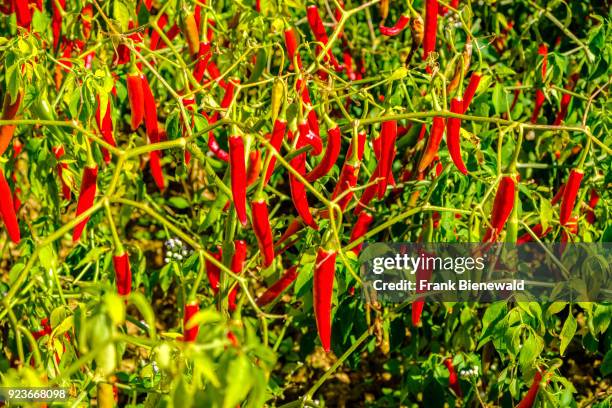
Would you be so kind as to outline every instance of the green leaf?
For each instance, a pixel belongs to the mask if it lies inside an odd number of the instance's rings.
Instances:
[[[498,82],[495,86],[493,90],[493,103],[496,114],[499,115],[507,111],[508,109],[507,93],[504,88],[502,84]]]
[[[114,18],[118,20],[120,24],[122,31],[127,31],[128,29],[130,17],[130,13],[128,8],[123,1],[119,0],[115,0],[113,4],[113,14]]]
[[[610,349],[606,354],[603,360],[600,368],[603,376],[607,376],[611,374],[612,374],[612,349]]]
[[[529,331],[529,335],[523,344],[520,350],[519,357],[519,362],[524,372],[530,368],[534,365],[536,359],[542,351],[544,346],[543,341],[540,337]]]
[[[173,207],[179,209],[183,209],[187,208],[191,205],[190,204],[185,198],[178,196],[173,196],[175,197],[171,197],[168,201],[168,204]]]
[[[229,363],[226,380],[225,397],[223,403],[223,408],[234,408],[243,400],[249,392],[253,384],[253,377],[251,373],[252,370],[251,365],[247,357],[242,354]]]
[[[569,344],[574,336],[576,332],[577,327],[577,323],[570,309],[570,312],[564,324],[560,334],[561,339],[560,350],[560,354],[564,355],[566,349]]]

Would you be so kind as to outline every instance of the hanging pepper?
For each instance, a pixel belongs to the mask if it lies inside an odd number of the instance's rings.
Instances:
[[[429,282],[431,279],[433,271],[432,270],[429,261],[423,266],[418,268],[415,275],[416,293],[422,293],[426,291],[421,288],[421,282]],[[419,325],[421,318],[425,300],[421,296],[412,303],[411,308],[411,314],[412,324],[415,328]],[[423,253],[425,255],[429,254]]]
[[[4,120],[13,120],[17,115],[23,96],[23,91],[19,90],[14,101],[12,101],[9,93],[7,92],[4,96],[1,119]],[[11,124],[9,125],[0,125],[0,157],[5,152],[8,147],[16,129],[16,125]]]
[[[188,10],[183,9],[181,15],[181,29],[184,35],[189,49],[190,55],[195,55],[199,52],[200,45],[198,27],[195,18],[194,14],[187,11]]]
[[[424,151],[418,166],[418,172],[420,173],[424,172],[427,167],[431,164],[438,153],[439,146],[443,136],[445,126],[445,122],[444,118],[440,117],[434,117],[432,126],[428,140]]]
[[[487,231],[483,240],[483,242],[494,242],[503,228],[512,210],[514,205],[515,187],[515,183],[513,178],[509,176],[504,176],[501,180],[493,202],[491,221],[491,226]]]
[[[141,74],[142,87],[143,93],[144,119],[147,136],[150,143],[156,143],[160,142],[158,123],[156,102],[148,81],[145,75]],[[156,185],[160,191],[163,191],[165,187],[165,183],[163,171],[161,164],[161,159],[162,153],[159,149],[155,151],[151,151],[149,155],[149,163],[152,176]]]
[[[52,29],[53,41],[53,50],[57,50],[61,36],[62,18],[61,10],[58,7],[58,3],[63,11],[66,7],[66,0],[58,0],[52,2],[52,9],[53,13],[51,25]]]
[[[531,119],[531,123],[536,123],[542,106],[545,100],[545,96],[542,90],[538,88],[536,91],[536,97],[534,105],[534,108]],[[547,57],[548,49],[546,44],[542,43],[538,49],[538,53],[542,58],[542,67],[541,71],[542,81],[544,81],[546,75],[547,67]]]
[[[406,27],[410,21],[410,13],[403,13],[394,25],[390,27],[385,26],[381,24],[379,27],[380,33],[385,36],[396,36],[402,32]]]
[[[134,64],[127,76],[127,84],[128,96],[131,112],[131,129],[136,130],[143,121],[145,112],[143,89],[141,76]]]
[[[89,3],[84,5],[81,11],[82,31],[84,40],[88,40],[90,38],[92,22],[93,14],[93,5]]]
[[[567,224],[573,210],[581,182],[584,176],[584,172],[579,169],[571,169],[568,180],[565,186],[560,208],[560,224],[563,225]]]
[[[121,247],[113,257],[113,262],[115,273],[115,279],[117,287],[118,294],[124,296],[131,294],[132,276],[128,253]]]
[[[339,155],[341,146],[341,134],[340,127],[330,119],[330,122],[328,126],[328,135],[326,148],[324,156],[317,166],[314,167],[305,177],[306,180],[311,183],[328,173],[334,165]]]
[[[553,123],[554,126],[557,126],[561,124],[561,123],[565,118],[567,114],[569,104],[571,100],[571,95],[567,93],[564,93],[561,99],[559,112],[558,113]]]
[[[97,106],[95,116],[96,123],[99,130],[105,141],[112,146],[116,146],[116,144],[113,135],[113,127],[111,115],[111,102],[109,97],[107,100],[107,104],[105,112],[104,117],[102,117],[101,112],[100,99],[98,95],[97,100]],[[102,148],[102,151],[105,163],[109,164],[110,160],[110,156],[108,151],[104,148]]]
[[[534,405],[539,389],[542,378],[541,374],[538,370],[535,374],[532,384],[524,398],[523,398],[515,408],[532,408]]]
[[[374,171],[368,181],[368,185],[362,194],[357,205],[354,210],[354,215],[359,215],[363,210],[367,208],[372,199],[376,196],[377,191],[379,190],[379,186],[381,182],[380,172],[381,170],[379,165]]]
[[[3,197],[0,201],[0,212],[9,237],[14,243],[18,244],[20,240],[20,232],[16,214],[12,196],[13,196],[7,181],[1,169],[0,170],[0,197]]]
[[[365,148],[365,144],[367,139],[367,135],[365,131],[362,131],[358,133],[357,144],[357,160],[360,161],[362,160]],[[351,140],[351,143],[348,148],[346,156],[347,158],[352,157],[353,151],[353,140]]]
[[[349,243],[351,243],[356,240],[360,238],[367,233],[368,229],[374,218],[370,213],[366,211],[362,211],[359,216],[351,232]],[[356,246],[351,250],[356,254],[354,255],[359,255],[363,245],[363,241]]]
[[[206,271],[208,279],[214,294],[216,295],[219,291],[220,273],[220,269],[214,264],[211,261],[207,260],[205,262]],[[211,253],[211,256],[218,261],[222,263],[222,252],[221,248],[218,248],[218,251],[214,253]]]
[[[259,307],[262,307],[267,305],[277,298],[294,282],[298,275],[298,267],[299,266],[295,265],[290,268],[271,286],[258,298],[256,302]]]
[[[548,227],[545,231],[543,228],[542,224],[539,223],[534,226],[531,229],[535,235],[539,238],[542,238],[552,231],[552,227]],[[527,243],[532,241],[532,237],[530,233],[525,233],[517,239],[517,244]]]
[[[271,265],[275,257],[274,250],[274,245],[267,205],[264,195],[258,195],[251,203],[252,220],[253,230],[257,240],[260,252],[263,258],[263,266],[266,268]]]
[[[306,190],[304,185],[300,180],[296,178],[294,174],[290,172],[289,181],[292,201],[300,217],[301,217],[305,224],[316,230],[318,227],[313,218],[308,204]],[[290,165],[301,175],[305,175],[306,171],[306,153],[304,152],[294,157],[290,162]],[[297,144],[296,148],[299,149],[306,146],[306,138],[308,137],[304,128],[308,128],[302,122],[300,132],[297,140]]]
[[[479,85],[482,75],[480,72],[473,72],[471,76],[468,84],[464,92],[463,97],[463,110],[461,113],[465,113],[468,109],[471,102]]]
[[[423,60],[426,60],[431,52],[435,51],[437,31],[438,11],[438,0],[425,0],[425,29],[423,43]]]
[[[271,146],[278,152],[279,152],[283,141],[287,125],[286,120],[284,116],[284,112],[281,112],[281,116],[275,120],[270,141]],[[276,158],[270,151],[268,154],[270,157],[268,166],[266,170],[264,185],[268,183],[271,176],[274,170]]]
[[[30,25],[32,20],[32,16],[29,8],[29,4],[28,0],[14,0],[13,6],[16,14],[17,23],[19,27],[26,28],[29,32]]]
[[[294,60],[297,60],[298,69],[302,70],[302,63],[300,55],[297,51],[298,45],[297,36],[293,27],[288,25],[284,32],[285,43],[286,49],[290,62],[290,69],[293,69]]]
[[[457,396],[462,396],[462,391],[459,382],[458,376],[452,362],[452,358],[447,358],[444,362],[449,374],[449,387],[454,391]]]
[[[327,249],[320,247],[317,253],[313,282],[313,299],[316,322],[319,337],[325,352],[329,352],[331,348],[331,313],[332,299],[335,271],[336,251]]]
[[[461,153],[460,137],[461,119],[450,117],[447,122],[447,146],[453,162],[459,171],[465,175],[467,175],[467,170],[462,158]],[[451,113],[461,114],[464,110],[463,105],[463,101],[460,96],[451,99],[450,109]]]
[[[196,340],[199,330],[199,325],[195,325],[191,328],[189,322],[191,318],[199,312],[199,303],[194,300],[185,304],[184,308],[183,327],[183,342],[193,342]]]
[[[210,59],[212,55],[211,44],[208,42],[202,41],[199,46],[197,58],[193,71],[193,75],[197,82],[201,82],[207,69]]]
[[[75,218],[92,207],[96,193],[96,184],[98,172],[98,168],[95,164],[91,166],[87,165],[84,169],[80,190]],[[85,227],[90,217],[88,216],[75,227],[73,233],[73,242],[77,242],[80,238]]]
[[[68,164],[64,162],[60,162],[59,160],[64,154],[64,147],[60,146],[53,147],[53,152],[55,156],[58,161],[57,169],[58,171],[58,175],[62,185],[62,193],[65,200],[69,201],[71,197],[71,192],[70,188],[63,178],[63,171],[68,168]]]
[[[280,247],[281,244],[291,237],[304,228],[304,225],[300,217],[294,217],[288,225],[285,231],[277,241],[274,245],[276,247]]]
[[[231,263],[231,269],[234,274],[239,275],[243,272],[244,265],[247,255],[247,245],[245,241],[241,240],[234,240],[234,252]],[[228,302],[229,310],[232,312],[236,309],[236,299],[238,288],[236,285],[231,291],[228,296]]]
[[[247,169],[247,187],[248,187],[255,183],[260,175],[261,169],[261,155],[260,150],[256,150],[249,153],[249,159]]]
[[[337,203],[343,212],[353,197],[354,193],[352,190],[356,185],[358,179],[358,175],[360,164],[359,162],[354,162],[349,159],[345,161],[341,170],[339,178],[335,188],[332,194],[332,200],[335,200],[340,194],[344,194]]]
[[[301,77],[299,77],[296,82],[296,91],[301,95],[302,101],[306,106],[307,112],[308,123],[311,129],[317,137],[320,137],[320,134],[318,122],[318,118],[316,112],[312,107],[312,100],[311,100],[308,88],[305,83]]]
[[[395,156],[395,146],[397,135],[397,120],[382,121],[381,130],[381,160],[379,164],[380,170],[378,175],[381,179],[378,186],[378,198],[381,199],[384,195],[386,191],[389,178],[392,170],[392,166]]]
[[[238,219],[244,227],[247,225],[246,196],[246,186],[247,188],[244,140],[240,135],[232,134],[228,138],[230,162],[230,169],[232,196]]]
[[[589,208],[587,211],[586,216],[587,222],[591,223],[589,224],[594,224],[596,218],[594,210],[600,198],[599,194],[597,193],[595,189],[591,189],[590,196],[588,204]]]
[[[307,18],[311,29],[313,33],[316,40],[324,45],[328,44],[329,40],[324,26],[319,13],[318,6],[314,5],[307,6]],[[339,72],[343,70],[343,68],[339,63],[333,54],[330,47],[327,51],[327,58],[335,70]],[[322,47],[319,45],[317,45],[317,54],[321,51]]]
[[[149,50],[154,51],[161,47],[159,47],[161,37],[157,30],[153,28],[151,32],[149,44]],[[164,27],[168,24],[168,16],[165,12],[159,16],[157,20],[154,24],[158,27],[160,31],[163,31]]]

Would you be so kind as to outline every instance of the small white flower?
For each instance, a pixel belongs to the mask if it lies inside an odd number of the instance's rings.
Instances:
[[[167,265],[168,262],[169,264],[171,260],[167,257],[165,259],[164,257],[164,261]]]

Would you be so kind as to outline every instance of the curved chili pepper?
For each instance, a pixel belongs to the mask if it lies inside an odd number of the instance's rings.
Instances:
[[[289,179],[290,189],[292,201],[300,217],[301,217],[305,224],[316,230],[319,229],[313,218],[308,204],[306,190],[304,184],[291,173],[290,172]],[[290,162],[290,165],[301,175],[305,175],[306,171],[306,153],[304,152],[294,157]],[[301,130],[297,140],[297,148],[300,149],[306,145],[305,136]]]
[[[145,75],[141,74],[142,87],[143,91],[144,113],[144,119],[147,136],[150,143],[156,143],[160,141],[158,123],[156,102],[148,81]],[[165,189],[165,183],[163,171],[161,164],[161,160],[162,152],[158,150],[154,151],[151,151],[149,155],[149,163],[152,176],[157,187],[162,191]]]
[[[220,273],[220,269],[214,264],[211,261],[207,260],[205,262],[206,271],[208,279],[214,294],[216,295],[219,291]],[[211,253],[211,256],[217,260],[217,261],[222,262],[222,251],[220,247],[217,252]]]
[[[14,102],[8,92],[5,94],[3,103],[1,119],[4,120],[13,120],[17,115],[23,96],[23,91],[19,90]],[[13,125],[0,125],[0,157],[5,152],[8,147],[16,129],[16,125],[12,124]]]
[[[376,195],[379,190],[380,183],[382,182],[380,174],[380,166],[375,169],[367,183],[368,185],[362,194],[359,200],[357,205],[354,210],[354,215],[359,215],[368,206],[371,201]]]
[[[96,184],[98,172],[98,168],[95,164],[92,166],[87,166],[84,168],[81,186],[77,205],[77,209],[75,217],[79,217],[78,216],[92,207],[96,193]],[[73,231],[73,242],[77,242],[80,238],[85,227],[90,217],[87,217],[75,227]]]
[[[554,205],[561,201],[561,200],[563,197],[565,189],[566,184],[562,184],[559,188],[559,189],[555,195],[551,200],[551,205]]]
[[[293,69],[293,65],[294,59],[297,59],[297,64],[299,69],[303,68],[302,67],[302,62],[299,53],[296,53],[298,46],[297,36],[293,27],[290,26],[284,30],[285,45],[290,62],[290,69]]]
[[[234,240],[234,252],[231,263],[231,269],[234,274],[239,275],[243,272],[244,265],[247,255],[247,245],[245,241],[241,240]],[[234,311],[236,307],[236,299],[238,288],[236,285],[231,291],[228,295],[228,305],[230,311]]]
[[[424,151],[418,166],[418,172],[422,173],[427,167],[431,164],[438,153],[440,143],[443,137],[444,130],[445,126],[445,122],[444,118],[440,117],[434,117],[429,137]]]
[[[294,217],[288,225],[285,231],[273,246],[278,247],[289,238],[291,237],[304,228],[304,225],[300,217]]]
[[[332,200],[334,200],[342,193],[343,195],[337,203],[342,211],[345,209],[353,197],[354,193],[352,190],[356,185],[358,178],[359,167],[360,167],[359,163],[355,164],[348,161],[345,161],[335,188],[332,194]]]
[[[395,24],[393,26],[389,27],[382,25],[379,26],[380,34],[387,36],[396,36],[402,32],[406,27],[410,21],[410,14],[402,14]]]
[[[209,62],[207,66],[207,71],[209,74],[212,80],[216,81],[222,88],[226,88],[227,84],[224,80],[219,77],[221,77],[221,73],[214,60],[209,60]]]
[[[457,396],[462,396],[462,392],[457,374],[452,362],[452,358],[447,358],[444,362],[449,374],[449,387],[454,391]]]
[[[326,148],[324,156],[317,166],[314,167],[305,177],[306,180],[311,183],[328,173],[335,164],[340,152],[341,144],[341,132],[339,126],[333,123],[328,130],[328,135]]]
[[[501,180],[493,202],[491,221],[491,226],[487,231],[483,240],[483,242],[491,242],[497,239],[499,234],[503,228],[514,206],[515,187],[515,183],[513,178],[509,176],[504,176]]]
[[[366,211],[362,211],[359,216],[351,232],[349,243],[351,243],[356,240],[360,238],[367,233],[368,229],[374,218],[370,213]],[[358,256],[360,252],[363,245],[363,241],[356,246],[351,250]]]
[[[58,161],[57,169],[58,171],[58,175],[62,185],[62,193],[65,200],[69,201],[71,197],[71,192],[70,188],[66,183],[63,178],[63,170],[68,169],[68,164],[64,162],[60,162],[59,160],[64,154],[64,148],[61,146],[53,147],[53,152],[55,156]]]
[[[131,112],[131,129],[136,130],[144,120],[144,99],[142,81],[140,73],[138,73],[134,68],[127,76],[127,84],[128,96]]]
[[[418,268],[415,274],[416,289],[415,292],[418,293],[422,293],[426,291],[421,288],[421,282],[429,282],[432,276],[432,272],[431,266],[428,261],[424,266]],[[420,323],[425,300],[421,296],[412,303],[411,308],[411,312],[412,326],[417,327]],[[426,255],[428,254],[422,253]]]
[[[30,13],[29,7],[28,0],[14,0],[14,9],[16,14],[16,18],[18,26],[25,28],[29,30],[32,18],[31,11]]]
[[[571,95],[567,93],[564,93],[561,99],[559,112],[558,113],[553,123],[554,126],[557,126],[561,124],[561,123],[565,118],[567,114],[569,104],[571,100]]]
[[[149,47],[151,51],[158,50],[161,37],[157,30],[153,29],[152,28],[150,38]],[[163,31],[164,27],[168,24],[168,16],[166,13],[162,13],[154,24],[156,24],[160,31]]]
[[[200,43],[198,30],[198,26],[196,22],[194,14],[183,10],[181,17],[181,30],[182,30],[189,49],[190,55],[196,55],[200,47]]]
[[[212,55],[211,46],[209,42],[200,42],[199,48],[196,62],[194,67],[193,74],[197,82],[201,82],[209,62]]]
[[[247,187],[251,186],[252,184],[256,182],[260,174],[261,170],[261,157],[260,150],[256,150],[249,153],[249,159],[247,169]]]
[[[115,273],[115,279],[117,287],[118,294],[123,296],[131,294],[132,276],[129,259],[128,253],[122,249],[121,249],[119,254],[113,255],[113,262]]]
[[[471,102],[479,85],[482,76],[480,72],[473,72],[471,76],[470,75],[470,80],[464,92],[463,97],[463,109],[461,113],[465,113],[468,109]]]
[[[529,389],[527,393],[524,397],[515,408],[532,408],[534,405],[539,389],[540,383],[542,379],[541,373],[538,370],[535,374],[532,384]]]
[[[53,50],[57,50],[61,36],[62,18],[61,10],[58,8],[58,4],[62,9],[66,9],[66,0],[57,0],[52,2],[52,9],[53,13],[51,25],[52,26],[53,42]]]
[[[104,117],[101,117],[101,112],[100,99],[101,98],[97,97],[97,106],[95,116],[96,123],[99,130],[104,140],[112,146],[116,146],[116,144],[113,135],[113,127],[111,115],[111,104],[110,97],[107,101],[107,104],[105,112]],[[110,156],[108,152],[105,148],[102,148],[103,157],[106,164],[110,163]]]
[[[542,238],[552,231],[552,227],[548,227],[545,231],[543,228],[542,224],[539,223],[534,226],[531,229],[535,235],[539,238]],[[520,236],[517,240],[517,244],[527,243],[532,241],[532,237],[528,232]]]
[[[321,138],[316,135],[311,129],[309,125],[308,121],[304,120],[298,124],[298,128],[301,140],[304,145],[309,145],[312,147],[312,151],[314,155],[320,155],[323,149],[322,142]]]
[[[367,135],[365,131],[362,131],[358,133],[357,146],[358,151],[357,152],[357,160],[360,161],[362,160],[365,148],[365,143],[367,139]],[[350,144],[346,154],[347,159],[348,158],[352,157],[353,149],[353,140],[351,140],[351,144]]]
[[[381,160],[379,164],[380,170],[378,176],[382,178],[378,186],[378,198],[381,199],[384,195],[386,191],[389,178],[390,173],[391,175],[393,161],[395,157],[395,146],[397,135],[397,120],[390,120],[388,121],[384,121],[381,126]]]
[[[467,170],[462,158],[461,153],[460,137],[461,119],[450,117],[447,122],[447,146],[453,162],[459,171],[465,175],[467,175]],[[464,110],[463,107],[463,101],[460,96],[451,99],[450,108],[451,113],[462,114]]]
[[[591,224],[594,224],[596,217],[594,212],[594,208],[595,208],[600,198],[598,194],[595,189],[592,189],[590,195],[589,201],[588,203],[589,209],[587,210],[586,217],[587,221]]]
[[[228,141],[229,146],[231,186],[232,192],[232,196],[238,219],[244,227],[247,225],[246,196],[246,173],[244,139],[238,135],[230,135]]]
[[[283,115],[275,120],[270,141],[271,146],[278,152],[279,152],[283,141],[287,125],[287,123]],[[264,185],[268,183],[271,176],[274,170],[276,159],[276,157],[269,151],[270,160],[266,171]]]
[[[536,97],[534,105],[534,109],[531,118],[531,123],[536,123],[542,106],[545,100],[545,96],[541,89],[536,89]],[[542,43],[538,49],[538,53],[542,58],[542,67],[541,72],[543,81],[546,75],[547,65],[547,57],[548,49],[546,44]]]
[[[584,175],[583,171],[579,169],[571,169],[568,180],[565,186],[560,208],[560,223],[562,226],[566,224],[570,218],[573,210],[582,179],[583,179]]]
[[[327,45],[329,41],[325,28],[321,19],[317,5],[311,5],[307,7],[307,18],[311,29],[314,35],[316,40],[324,45]],[[331,48],[327,50],[327,58],[333,67],[337,71],[342,71],[343,67],[339,63],[333,54]],[[318,54],[321,50],[323,48],[319,45],[316,46]]]
[[[321,343],[325,352],[329,352],[331,348],[331,313],[332,299],[335,271],[336,251],[331,250],[327,250],[322,247],[318,249],[316,260],[313,281],[313,299],[316,322],[318,332]]]
[[[299,266],[295,265],[290,268],[286,270],[284,274],[257,299],[256,303],[260,308],[267,305],[277,298],[294,282],[298,275],[298,267]]]
[[[12,196],[13,196],[7,181],[1,169],[0,170],[0,197],[3,197],[0,201],[0,212],[4,223],[6,227],[9,238],[16,244],[20,242],[20,232],[16,214]]]
[[[431,52],[435,51],[436,39],[437,33],[438,11],[438,0],[425,0],[425,29],[423,43],[423,60],[426,60]]]
[[[196,325],[193,327],[188,328],[190,319],[199,312],[199,303],[195,300],[185,304],[184,308],[183,327],[183,342],[193,342],[196,340],[199,330],[199,325]]]
[[[267,205],[264,197],[260,196],[251,202],[252,224],[254,233],[258,242],[259,250],[263,258],[263,266],[266,268],[271,265],[275,257],[274,250],[274,245]]]

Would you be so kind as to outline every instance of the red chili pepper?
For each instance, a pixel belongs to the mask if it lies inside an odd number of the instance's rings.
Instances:
[[[85,4],[81,10],[82,29],[83,37],[86,41],[90,38],[92,22],[93,14],[93,4]]]
[[[515,408],[532,408],[534,405],[539,389],[540,383],[542,379],[541,373],[538,370],[535,374],[532,384],[524,398],[523,398]]]
[[[493,203],[491,221],[491,226],[487,231],[483,240],[483,242],[491,242],[497,239],[499,234],[503,228],[512,210],[514,205],[515,187],[515,183],[513,178],[509,176],[504,176],[501,180]]]
[[[196,340],[199,330],[199,325],[195,325],[194,327],[188,328],[190,319],[199,312],[199,303],[194,300],[185,304],[184,308],[183,327],[183,342],[193,342]]]
[[[551,205],[554,205],[561,201],[561,200],[563,197],[565,189],[566,184],[562,184],[559,188],[559,189],[551,201]]]
[[[117,48],[117,53],[115,61],[117,65],[121,65],[126,64],[130,62],[132,53],[129,47],[125,43],[120,43]],[[131,40],[132,40],[135,45],[134,47],[136,51],[140,51],[140,47],[135,44],[139,44],[143,42],[143,36],[141,32],[136,29],[136,23],[131,19],[128,24],[128,29],[134,31],[126,37]],[[143,64],[139,62],[136,64],[140,70]]]
[[[326,148],[324,156],[317,166],[314,167],[305,177],[306,180],[311,183],[328,173],[335,164],[340,152],[341,144],[341,132],[339,126],[333,122],[328,129],[328,135]]]
[[[25,28],[29,31],[30,26],[32,18],[31,11],[30,13],[29,7],[28,0],[14,0],[14,8],[16,15],[17,23],[19,27]]]
[[[116,146],[116,144],[113,135],[113,127],[111,115],[111,104],[110,97],[107,101],[107,104],[105,114],[102,119],[101,114],[100,98],[97,96],[97,106],[95,116],[96,123],[99,130],[104,140],[112,146]],[[110,155],[106,149],[102,148],[104,160],[107,164],[110,162]]]
[[[561,100],[560,104],[560,108],[558,113],[552,125],[557,126],[561,124],[561,123],[565,118],[567,114],[569,104],[571,100],[571,95],[567,93],[564,93]]]
[[[3,197],[0,201],[0,212],[4,223],[6,227],[9,238],[15,243],[19,243],[20,239],[20,232],[16,214],[11,191],[7,181],[1,169],[0,170],[0,197]]]
[[[359,216],[351,232],[349,243],[351,243],[366,234],[374,218],[370,213],[366,211],[362,211]],[[363,243],[360,243],[351,250],[358,256],[363,246]]]
[[[589,201],[588,203],[589,209],[587,210],[586,217],[587,221],[591,224],[595,223],[596,217],[594,211],[593,211],[597,204],[600,198],[598,194],[595,189],[592,189],[590,195]]]
[[[462,392],[457,374],[454,367],[452,362],[452,358],[447,358],[444,363],[449,373],[449,387],[454,391],[457,396],[462,396]]]
[[[200,47],[199,34],[198,30],[198,26],[196,22],[194,14],[184,10],[181,14],[181,30],[182,30],[189,49],[190,55],[196,55]]]
[[[402,32],[406,27],[410,21],[410,14],[402,14],[395,24],[391,27],[383,26],[385,25],[380,25],[379,28],[381,34],[387,36],[396,36]]]
[[[378,198],[381,199],[384,195],[386,191],[388,182],[388,177],[392,170],[392,166],[395,155],[395,146],[397,135],[397,120],[390,120],[388,121],[384,121],[381,126],[381,159],[378,166],[380,169],[378,176],[382,178],[378,186]]]
[[[297,64],[299,69],[303,68],[302,67],[302,63],[301,58],[299,53],[296,54],[298,46],[297,36],[293,27],[289,26],[290,27],[286,28],[284,33],[286,50],[290,61],[290,69],[293,69],[293,62],[297,57]]]
[[[431,164],[438,153],[439,146],[443,136],[445,125],[445,119],[441,117],[434,117],[430,135],[428,139],[427,144],[424,151],[418,166],[418,172],[422,173],[427,167]]]
[[[447,146],[453,162],[459,171],[465,175],[467,175],[467,170],[462,158],[461,153],[460,137],[461,119],[450,117],[447,122]],[[463,105],[463,101],[460,96],[451,99],[450,109],[451,113],[456,113],[460,114],[464,112]]]
[[[313,282],[313,301],[318,334],[325,352],[329,352],[331,348],[331,312],[333,288],[335,272],[336,251],[331,250],[327,250],[322,247],[318,249],[316,260]]]
[[[421,288],[421,281],[430,282],[432,275],[432,271],[430,263],[426,263],[423,267],[418,268],[415,275],[416,283],[416,293],[422,293],[426,291]],[[411,310],[412,325],[416,327],[419,325],[421,318],[425,300],[422,297],[418,298],[412,303]],[[424,256],[429,254],[423,253]]]
[[[207,276],[212,289],[215,295],[218,293],[219,289],[220,273],[220,269],[214,264],[211,261],[207,260],[205,262]],[[211,256],[221,263],[222,259],[222,250],[219,248],[217,253],[211,253]]]
[[[302,230],[305,226],[302,221],[300,217],[294,217],[288,225],[285,231],[274,245],[276,247],[278,247],[289,238],[296,234],[298,232]]]
[[[203,78],[212,54],[211,46],[209,42],[201,42],[200,45],[196,62],[194,68],[193,75],[197,82],[201,82]]]
[[[62,185],[62,193],[65,200],[69,201],[71,197],[71,192],[70,188],[66,183],[63,178],[63,170],[68,168],[68,164],[64,162],[58,162],[57,168],[60,181]],[[53,147],[53,151],[58,161],[64,154],[64,148],[61,146]]]
[[[465,113],[468,109],[471,102],[479,85],[482,75],[480,72],[473,72],[471,76],[470,75],[470,80],[464,92],[463,97],[463,111],[460,113]]]
[[[358,133],[357,159],[359,162],[362,160],[365,148],[365,143],[367,139],[367,135],[365,131],[362,131]],[[347,151],[346,157],[348,158],[352,157],[353,147],[353,140],[351,140],[351,143]]]
[[[283,141],[287,125],[286,120],[281,113],[281,116],[275,120],[270,141],[271,146],[278,152],[279,152]],[[267,184],[274,170],[275,163],[277,158],[269,152],[270,160],[266,171],[264,184]]]
[[[75,217],[77,217],[84,212],[91,208],[93,204],[96,192],[96,184],[98,172],[98,168],[95,164],[92,166],[87,166],[84,168],[81,186],[77,205],[77,209]],[[75,227],[73,233],[73,242],[77,242],[80,238],[83,231],[90,217],[87,217]]]
[[[367,208],[372,199],[376,196],[377,191],[379,190],[379,186],[381,182],[379,172],[380,174],[380,167],[377,167],[372,174],[368,181],[368,185],[362,194],[357,205],[354,210],[354,215],[359,215],[363,210]]]
[[[319,13],[318,7],[315,5],[311,5],[307,7],[307,18],[311,29],[314,35],[316,40],[326,46],[329,41],[327,34]],[[342,71],[343,67],[339,64],[337,60],[333,54],[330,47],[327,52],[327,58],[333,67],[337,71]],[[322,47],[319,45],[317,45],[317,53],[321,52]]]
[[[536,123],[542,106],[545,100],[545,96],[541,89],[536,89],[536,97],[535,101],[534,108],[531,119],[531,123]],[[547,65],[547,56],[548,50],[547,45],[542,43],[538,49],[538,53],[542,58],[542,67],[541,72],[543,81],[546,75]]]
[[[151,51],[155,51],[159,48],[160,36],[156,29],[152,29],[150,37],[149,47]],[[164,12],[158,19],[156,23],[155,23],[161,32],[168,23],[168,15]]]
[[[113,256],[113,262],[115,273],[115,279],[117,287],[118,294],[123,296],[131,294],[132,276],[129,259],[128,253],[122,249],[121,249],[119,254]]]
[[[534,226],[531,229],[535,235],[539,238],[541,238],[547,235],[552,231],[552,227],[548,227],[544,232],[542,224],[539,223]],[[532,241],[532,236],[528,233],[526,233],[522,235],[517,239],[517,244],[527,243]]]
[[[241,240],[234,240],[234,246],[235,248],[231,263],[231,269],[234,274],[239,275],[243,272],[244,265],[247,255],[247,245],[245,241]],[[238,287],[236,285],[228,295],[228,305],[230,311],[234,311],[236,307],[236,299]]]
[[[52,9],[53,13],[51,25],[52,26],[53,42],[53,50],[57,50],[61,36],[62,18],[61,12],[58,8],[58,4],[62,9],[66,9],[66,0],[58,0],[57,2],[55,1],[52,2]]]
[[[222,88],[226,88],[227,84],[224,80],[219,77],[221,77],[221,73],[214,60],[210,60],[207,66],[207,70],[212,80],[216,81]]]
[[[345,161],[335,188],[332,194],[332,200],[335,200],[340,194],[344,194],[337,203],[342,211],[345,209],[353,197],[354,193],[352,190],[355,186],[358,179],[359,167],[360,167],[359,163],[354,164],[349,161]]]
[[[248,187],[255,183],[260,175],[261,169],[261,157],[260,150],[256,150],[249,153],[249,160],[247,168],[247,187]]]
[[[438,0],[425,0],[425,30],[423,42],[423,60],[426,60],[431,52],[435,51],[437,31],[438,11]]]
[[[246,176],[245,151],[243,138],[238,135],[230,135],[228,140],[229,144],[230,167],[231,183],[233,201],[236,211],[239,220],[243,226],[247,226],[246,195],[246,189],[247,185]]]
[[[289,176],[289,181],[292,201],[300,217],[301,217],[305,224],[316,230],[318,227],[313,218],[308,204],[306,190],[304,184],[300,181],[291,172]],[[304,152],[294,157],[290,162],[291,166],[301,175],[305,175],[306,171],[306,153]],[[306,145],[305,137],[308,137],[301,130],[297,140],[297,148],[300,149]],[[298,126],[304,127],[304,123]]]
[[[128,96],[131,112],[131,129],[136,130],[143,121],[145,112],[142,81],[140,73],[136,71],[135,67],[127,76],[127,84]]]
[[[4,120],[13,120],[17,115],[23,96],[23,91],[19,90],[14,102],[11,100],[11,96],[7,93],[5,94],[3,103],[1,119]],[[16,125],[0,125],[0,157],[5,152],[8,147],[16,129]]]
[[[258,298],[256,302],[259,307],[262,307],[267,305],[277,298],[294,282],[298,275],[298,267],[299,266],[295,265],[290,268],[270,287]]]
[[[145,75],[141,73],[141,78],[143,94],[144,114],[144,119],[147,136],[150,143],[156,143],[160,141],[158,123],[156,102],[148,81]],[[165,183],[163,171],[161,164],[161,160],[162,152],[158,150],[150,152],[149,157],[149,162],[151,173],[155,183],[160,190],[163,191],[165,187]]]
[[[257,240],[260,252],[263,258],[263,266],[266,268],[271,265],[275,257],[273,237],[270,223],[267,205],[264,197],[260,196],[255,198],[251,203],[252,220],[253,230]]]
[[[568,180],[565,186],[560,208],[560,224],[565,225],[568,221],[574,208],[575,203],[582,179],[583,179],[584,175],[583,171],[579,169],[571,169]]]

